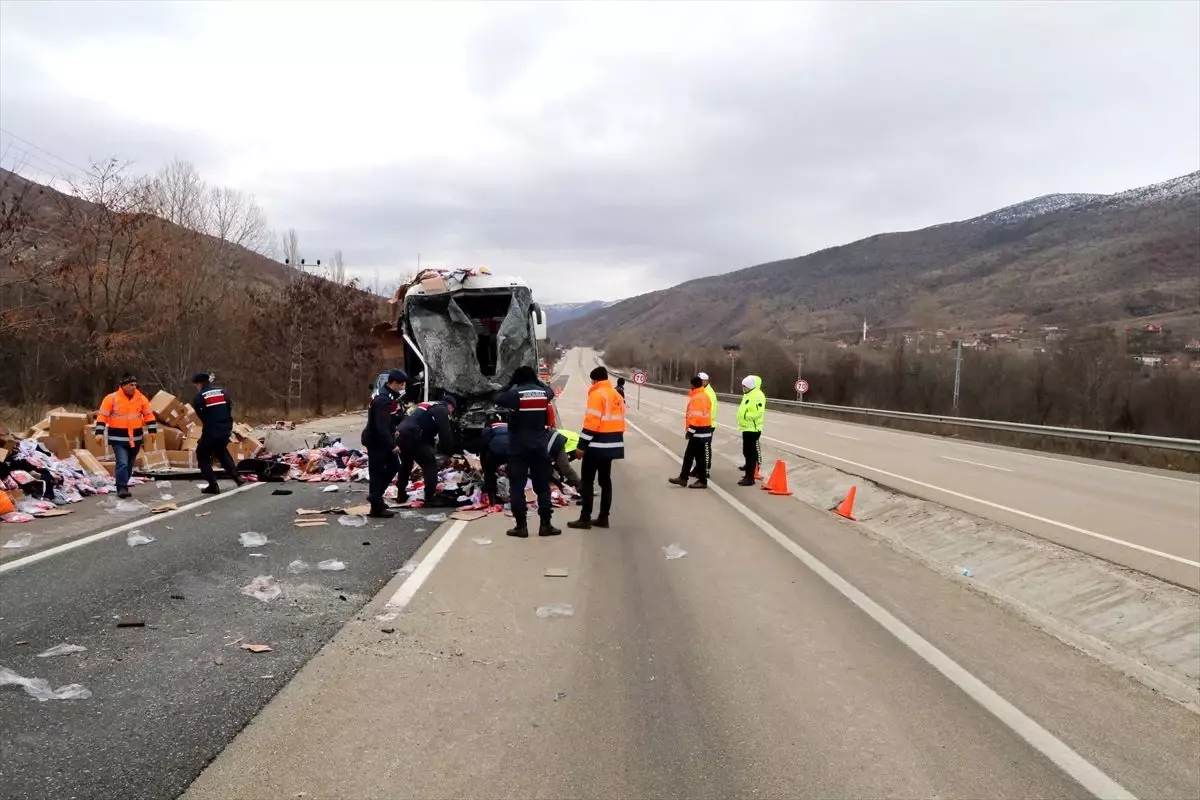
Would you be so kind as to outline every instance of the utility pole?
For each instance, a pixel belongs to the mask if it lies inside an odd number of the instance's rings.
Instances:
[[[957,415],[959,402],[962,358],[962,341],[960,337],[957,342],[956,350],[955,371],[953,394],[953,410]]]
[[[735,372],[736,362],[741,350],[740,345],[734,344],[728,344],[723,348],[730,359],[730,383],[729,394],[736,394],[735,389]]]
[[[802,361],[803,359],[802,352],[798,347],[797,352],[797,381],[802,380],[803,379],[802,370]],[[803,401],[803,394],[797,393],[797,399],[801,404]]]

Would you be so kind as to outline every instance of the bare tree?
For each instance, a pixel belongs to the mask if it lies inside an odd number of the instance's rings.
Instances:
[[[270,241],[272,237],[268,229],[265,214],[252,197],[229,187],[212,187],[208,197],[208,204],[210,211],[210,223],[207,233],[232,245],[243,247],[261,254],[266,254],[271,248]]]
[[[208,187],[191,162],[176,159],[160,170],[153,180],[151,200],[152,206],[151,211],[163,219],[193,231],[206,232],[209,224]]]
[[[346,284],[346,276],[343,253],[339,250],[336,250],[330,262],[330,277],[333,282],[340,284]]]
[[[294,228],[289,228],[282,238],[282,253],[285,263],[296,269],[300,269],[300,254],[298,242],[298,234]]]

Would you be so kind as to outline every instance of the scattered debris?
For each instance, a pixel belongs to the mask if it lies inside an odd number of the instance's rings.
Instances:
[[[263,653],[272,652],[273,650],[269,645],[249,643],[245,643],[240,646],[240,649],[246,650],[253,653]]]
[[[567,695],[566,691],[558,691],[554,697],[555,702],[560,701],[566,699]]]
[[[346,508],[344,512],[348,515],[353,515],[366,516],[370,511],[370,504],[363,504]]]
[[[340,560],[334,559],[329,559],[319,562],[317,566],[319,570],[328,571],[342,571],[346,569],[346,564]]]
[[[322,490],[326,493],[338,492],[340,487],[337,485],[331,485]]]
[[[673,543],[670,545],[663,548],[666,560],[674,560],[682,558],[687,555],[687,551],[682,549],[678,544]]]
[[[157,540],[153,537],[145,534],[139,530],[133,530],[127,536],[126,541],[128,546],[133,547],[149,544]]]
[[[473,510],[471,511],[457,511],[452,513],[449,518],[451,519],[465,521],[473,521],[484,518],[488,516],[488,512],[483,510]]]
[[[171,594],[169,599],[176,600],[183,600],[185,599],[184,595],[178,594]]]
[[[268,543],[267,537],[263,534],[251,531],[240,534],[239,539],[242,546],[247,548],[263,546]]]
[[[372,542],[368,541],[364,541],[360,544],[362,544],[362,546],[370,546]]]
[[[272,492],[272,496],[285,496],[293,494],[292,490],[282,489],[277,489]]]
[[[395,628],[389,627],[381,628],[381,632],[387,634],[395,634]]]
[[[475,537],[471,539],[476,545],[483,546],[491,545],[493,540],[486,538],[479,537]]]
[[[549,577],[564,578],[569,577],[568,569],[564,568],[549,567],[544,570],[544,577]]]
[[[440,523],[445,522],[448,518],[446,514],[442,513],[437,513],[425,517],[426,521],[436,523]]]
[[[167,493],[160,494],[160,499],[165,502],[174,500],[174,495]]]
[[[406,575],[411,575],[419,566],[420,562],[414,559],[410,559],[399,569],[397,574]]]
[[[307,519],[297,519],[293,521],[294,527],[304,528],[319,527],[327,527],[328,523],[327,520],[306,518]]]
[[[337,519],[340,525],[348,527],[364,527],[367,523],[366,517],[361,515],[348,513],[347,515],[341,516]]]
[[[963,567],[958,567],[959,573],[965,577],[973,577],[973,573],[969,568]]]
[[[274,600],[282,594],[282,588],[272,576],[261,575],[254,578],[250,584],[241,588],[240,592],[245,595],[266,602]]]
[[[212,511],[207,511],[205,512],[200,512],[195,515],[197,518],[204,517],[211,515]]]
[[[249,556],[247,557],[253,557],[264,558],[269,557],[265,554],[261,553],[251,553],[247,555]]]
[[[0,547],[0,549],[17,549],[24,548],[30,545],[32,541],[32,534],[28,533],[22,533],[13,537]]]
[[[177,504],[173,503],[165,503],[149,509],[151,514],[161,514],[169,511],[178,510]]]
[[[557,603],[549,606],[538,606],[535,612],[537,617],[544,619],[555,617],[568,617],[573,616],[574,612],[573,607],[567,603]]]
[[[107,509],[110,514],[122,514],[141,513],[150,509],[147,505],[135,499],[120,499],[112,506]]]
[[[145,627],[146,624],[143,618],[130,616],[118,617],[116,628],[138,628]]]
[[[286,569],[289,574],[300,574],[308,571],[311,566],[302,560],[297,559],[289,563]]]
[[[295,512],[297,516],[302,516],[319,515],[323,513],[321,510],[317,509],[300,508]]]
[[[79,684],[70,684],[62,686],[57,689],[52,689],[46,679],[22,677],[7,667],[0,666],[0,686],[15,685],[20,686],[29,695],[41,702],[53,700],[89,699],[92,695],[91,691]]]
[[[82,652],[86,652],[87,648],[83,646],[64,643],[51,648],[37,655],[38,658],[45,658]]]

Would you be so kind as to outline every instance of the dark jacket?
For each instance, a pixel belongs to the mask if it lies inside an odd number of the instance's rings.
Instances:
[[[232,431],[233,422],[232,407],[232,400],[227,390],[210,384],[205,384],[193,400],[192,406],[205,431],[223,431],[227,434]]]
[[[443,402],[419,403],[411,414],[402,421],[397,430],[398,437],[415,436],[425,443],[432,445],[436,439],[440,450],[445,454],[450,455],[454,453],[454,438],[447,407]]]
[[[499,422],[490,424],[483,432],[481,439],[481,450],[498,458],[506,459],[509,451],[509,428],[507,423]]]
[[[547,429],[552,423],[550,403],[555,397],[554,390],[539,382],[533,382],[508,387],[494,395],[494,402],[498,405],[513,411],[509,424],[510,447],[526,451],[545,451],[549,434]]]
[[[404,415],[400,405],[400,395],[385,386],[372,401],[369,411],[367,424],[362,433],[361,442],[367,448],[392,449],[395,445],[395,429]]]

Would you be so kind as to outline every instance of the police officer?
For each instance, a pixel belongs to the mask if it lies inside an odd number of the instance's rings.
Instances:
[[[204,494],[217,495],[220,491],[212,466],[212,458],[217,458],[226,474],[238,487],[246,483],[238,474],[236,464],[228,449],[233,427],[232,402],[228,392],[224,389],[213,385],[211,373],[202,372],[194,375],[193,382],[197,390],[192,406],[203,427],[196,449],[196,456],[200,472],[209,485],[200,491]]]
[[[402,492],[406,490],[414,462],[421,467],[424,480],[424,503],[426,507],[457,507],[456,502],[437,494],[438,473],[435,443],[442,453],[448,456],[454,454],[454,438],[450,420],[457,402],[453,395],[447,394],[440,401],[419,403],[399,425],[396,432],[396,442],[399,447],[399,470],[397,482]]]
[[[509,435],[508,424],[498,414],[493,416],[481,437],[480,458],[483,473],[484,491],[489,504],[495,506],[500,504],[498,489],[498,472],[500,467],[509,461]]]
[[[508,387],[495,395],[494,402],[498,405],[513,411],[509,426],[509,457],[507,470],[510,483],[510,501],[516,525],[506,535],[527,539],[529,534],[527,526],[527,506],[524,490],[527,477],[531,479],[537,497],[540,520],[539,536],[552,536],[561,534],[561,530],[553,526],[550,481],[551,473],[548,454],[550,410],[555,391],[538,381],[536,371],[531,366],[521,366],[515,370]]]
[[[396,429],[403,417],[403,409],[400,401],[408,379],[404,371],[396,369],[389,372],[385,383],[381,390],[372,400],[366,425],[361,436],[361,443],[366,448],[368,461],[370,517],[389,518],[395,514],[386,508],[384,493],[400,469],[399,447],[396,442]]]
[[[575,453],[578,447],[579,433],[560,428],[550,430],[549,453],[550,462],[557,470],[567,485],[578,489],[580,480],[570,462],[576,459]]]

